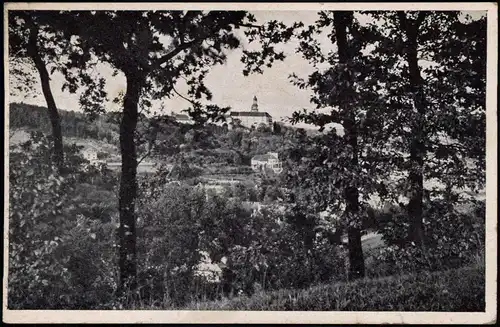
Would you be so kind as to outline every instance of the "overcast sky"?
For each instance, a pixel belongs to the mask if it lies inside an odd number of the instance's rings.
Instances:
[[[275,63],[273,67],[265,69],[263,74],[253,74],[246,77],[242,75],[243,65],[240,61],[242,50],[238,49],[228,54],[226,63],[212,68],[206,80],[206,84],[213,93],[212,102],[221,106],[230,106],[234,112],[250,110],[254,94],[258,98],[259,110],[269,112],[276,121],[285,116],[289,116],[295,111],[305,108],[312,108],[309,100],[311,93],[306,90],[301,90],[289,83],[288,76],[292,73],[305,77],[312,71],[312,67],[294,51],[297,44],[288,44],[281,47],[287,56],[284,61]],[[301,20],[306,25],[314,22],[317,18],[317,11],[257,11],[253,12],[259,23],[275,19],[288,24]],[[51,84],[57,104],[60,109],[79,111],[78,96],[61,91],[63,79],[61,75],[56,73],[52,77]],[[107,79],[107,86],[108,96],[111,101],[121,91],[125,90],[126,84],[123,76],[111,77],[112,71],[109,66],[102,65],[99,69],[99,73]],[[157,110],[162,103],[168,113],[171,111],[178,112],[189,107],[189,103],[180,97],[176,96],[156,103]],[[23,102],[45,106],[45,101],[41,94],[34,98],[11,97],[10,102]],[[110,102],[107,107],[111,110],[120,110],[118,106]],[[185,94],[185,88],[179,84],[178,91]],[[477,17],[483,13],[467,12]],[[243,43],[243,48],[247,48],[248,44]],[[324,47],[328,47],[327,41]]]

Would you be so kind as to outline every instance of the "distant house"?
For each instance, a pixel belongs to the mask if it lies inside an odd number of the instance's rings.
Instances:
[[[82,153],[83,157],[87,160],[92,164],[99,162],[98,156],[98,152],[96,149],[87,147],[89,148],[87,148],[83,149],[81,153]]]
[[[189,115],[185,114],[181,114],[173,113],[171,114],[177,122],[185,124],[194,124],[194,122]]]
[[[267,153],[262,155],[258,155],[254,156],[251,160],[251,165],[253,170],[256,171],[261,171],[265,169],[265,168],[269,168],[271,169],[276,173],[281,173],[283,169],[281,161],[280,161],[277,153],[273,152],[269,152]]]

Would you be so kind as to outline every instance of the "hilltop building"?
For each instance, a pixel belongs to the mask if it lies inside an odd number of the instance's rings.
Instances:
[[[282,164],[277,153],[273,152],[268,152],[267,154],[259,155],[254,156],[251,160],[251,165],[253,170],[258,172],[264,170],[265,168],[269,168],[273,170],[277,174],[281,173],[283,169]]]
[[[194,122],[189,115],[185,114],[179,114],[172,112],[171,115],[178,123],[189,124],[194,124]]]
[[[252,105],[250,111],[232,111],[230,114],[231,121],[239,120],[240,124],[246,127],[251,128],[252,126],[257,127],[261,124],[266,124],[264,125],[272,126],[272,117],[269,113],[265,112],[260,112],[258,108],[257,98],[258,97],[254,96]]]
[[[260,111],[258,105],[257,98],[258,97],[254,96],[252,105],[249,111],[232,111],[226,114],[225,115],[226,122],[215,123],[215,125],[223,126],[227,124],[228,128],[231,122],[234,124],[237,120],[242,126],[249,128],[255,127],[256,129],[261,123],[272,128],[273,126],[273,121],[272,117],[269,113]],[[185,114],[180,114],[172,112],[171,111],[171,115],[177,122],[185,124],[194,124],[194,122],[189,115]]]

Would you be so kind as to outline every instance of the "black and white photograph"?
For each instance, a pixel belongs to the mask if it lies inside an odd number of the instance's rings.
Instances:
[[[497,8],[495,3],[400,4],[186,3],[8,3],[4,7],[4,149],[4,237],[3,322],[171,322],[490,323],[496,322],[497,274]]]

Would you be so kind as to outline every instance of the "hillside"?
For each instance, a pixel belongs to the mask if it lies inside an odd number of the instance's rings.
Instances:
[[[69,145],[74,144],[78,146],[83,146],[83,148],[93,148],[105,152],[119,156],[119,149],[113,144],[98,140],[89,138],[67,137],[63,138],[65,144]],[[10,132],[9,143],[11,146],[19,144],[28,141],[30,137],[30,132],[37,130],[24,127],[22,128],[11,128]]]
[[[64,110],[59,110],[62,132],[64,137],[83,139],[91,139],[100,140],[108,143],[115,144],[118,142],[118,135],[119,127],[115,118],[116,113],[107,113],[98,117],[92,122],[82,113]],[[47,133],[51,133],[51,127],[46,108],[45,107],[19,103],[11,103],[9,107],[9,125],[10,129],[37,130]]]
[[[268,128],[259,128],[252,130],[241,128],[229,130],[213,125],[208,125],[201,129],[197,129],[190,125],[180,124],[161,117],[157,119],[142,118],[136,131],[141,135],[143,144],[138,147],[138,157],[147,152],[147,144],[152,141],[156,145],[151,156],[160,161],[170,163],[181,157],[183,161],[201,167],[211,174],[237,172],[241,166],[249,166],[251,157],[271,151],[275,152],[282,150],[286,142],[290,140],[297,129],[290,127],[283,127],[276,133]],[[105,113],[92,120],[82,113],[64,110],[59,110],[64,143],[81,145],[87,148],[94,148],[100,151],[106,152],[112,156],[118,156],[119,128],[119,112]],[[27,139],[30,131],[36,130],[51,134],[51,127],[45,107],[19,103],[12,103],[9,107],[9,121],[11,133],[11,145]]]
[[[249,180],[255,182],[255,178],[251,178],[250,160],[253,156],[269,152],[278,152],[283,154],[295,144],[300,144],[301,136],[318,132],[282,125],[279,132],[266,128],[259,128],[252,130],[241,128],[229,130],[213,125],[208,125],[201,129],[195,129],[192,125],[179,124],[163,117],[155,120],[143,117],[138,126],[138,133],[143,135],[144,145],[138,147],[138,157],[140,158],[147,152],[146,144],[152,140],[155,145],[147,161],[172,165],[181,163],[188,164],[196,170],[200,170],[204,178],[219,184],[218,180]],[[65,110],[59,110],[64,143],[73,144],[107,154],[109,162],[113,164],[120,162],[119,145],[119,112],[110,112],[103,114],[92,120],[83,113]],[[37,130],[50,135],[51,127],[45,107],[19,103],[12,103],[9,108],[10,134],[10,145],[28,140],[30,131]],[[434,180],[424,180],[424,187],[428,189],[445,187]],[[471,194],[475,199],[484,200],[486,190],[481,190],[478,194]],[[468,187],[463,187],[459,192],[470,193]],[[377,199],[371,200],[371,204],[377,207]]]
[[[384,311],[388,310],[403,311],[430,311],[439,312],[454,311],[477,312],[485,310],[485,304],[484,267],[476,266],[452,270],[429,273],[416,273],[407,275],[393,276],[376,279],[368,279],[352,282],[325,284],[302,290],[282,290],[270,292],[261,292],[250,297],[242,296],[232,299],[226,299],[210,302],[192,303],[186,309],[195,310],[247,310],[258,311],[262,310],[279,311],[283,310],[292,311]]]

